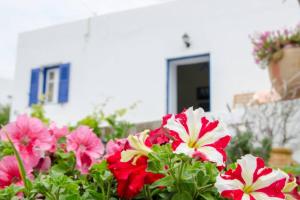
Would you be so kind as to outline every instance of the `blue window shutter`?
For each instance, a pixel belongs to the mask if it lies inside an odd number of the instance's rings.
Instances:
[[[59,81],[59,85],[58,102],[60,103],[64,103],[68,102],[69,88],[70,69],[70,64],[68,63],[64,64],[61,64],[60,67]]]
[[[38,97],[39,85],[39,81],[40,69],[38,68],[36,68],[31,70],[30,89],[29,96],[29,106],[31,106],[33,104],[37,104],[38,102]]]

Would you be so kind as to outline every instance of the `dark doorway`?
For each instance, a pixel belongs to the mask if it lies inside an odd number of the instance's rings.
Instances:
[[[206,111],[210,111],[210,88],[209,81],[210,83],[209,76],[209,62],[202,62],[200,63],[186,64],[178,65],[177,68],[177,111],[181,111],[186,108],[193,106],[195,110],[195,108],[202,107]]]

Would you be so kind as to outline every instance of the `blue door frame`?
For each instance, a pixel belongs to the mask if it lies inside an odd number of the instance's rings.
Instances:
[[[187,56],[178,57],[174,58],[171,58],[167,59],[167,77],[166,90],[167,94],[166,99],[166,114],[169,114],[169,104],[170,96],[169,98],[170,92],[170,73],[171,63],[175,61],[184,60],[192,59],[194,58],[198,58],[209,57],[208,66],[209,64],[209,70],[208,68],[209,74],[209,110],[211,110],[211,81],[210,64],[210,54],[208,53],[204,54],[199,54]]]

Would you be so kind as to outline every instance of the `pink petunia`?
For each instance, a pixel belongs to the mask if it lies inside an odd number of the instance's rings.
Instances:
[[[285,196],[282,190],[285,186],[286,182],[286,174],[279,170],[274,170],[265,166],[264,161],[260,158],[255,157],[251,155],[244,155],[241,159],[237,161],[237,168],[234,170],[230,170],[218,176],[216,182],[215,186],[218,190],[222,197],[237,200],[284,200]]]
[[[76,168],[83,174],[87,174],[91,166],[96,163],[98,159],[100,159],[104,152],[104,147],[100,139],[92,131],[89,127],[85,126],[81,126],[77,128],[77,129],[67,136],[67,151],[72,151],[75,153],[76,159]]]
[[[40,159],[37,165],[34,169],[39,171],[40,172],[47,172],[51,167],[51,158],[49,156],[45,156],[45,157]]]
[[[110,140],[106,145],[106,156],[110,156],[122,150],[123,150],[124,146],[127,141],[127,139],[126,138],[122,138],[124,139]]]
[[[185,154],[191,157],[199,158],[205,161],[208,161],[216,163],[218,167],[225,167],[226,155],[224,149],[229,142],[231,137],[225,130],[218,120],[209,120],[203,109],[200,108],[195,110],[191,107],[183,112],[175,116],[175,115],[170,116],[166,124],[164,127],[170,130],[170,134],[175,138],[173,145],[174,153],[180,154],[181,153]]]
[[[53,153],[56,151],[57,147],[58,140],[63,137],[67,135],[68,133],[68,127],[66,126],[61,127],[63,128],[58,128],[55,123],[52,123],[49,128],[49,130],[48,130],[52,138],[52,142],[51,149],[49,151]]]
[[[28,163],[33,167],[37,165],[40,159],[40,158],[44,157],[46,151],[47,151],[51,148],[51,144],[52,138],[47,130],[47,129],[39,119],[35,118],[28,117],[27,115],[20,115],[15,122],[10,123],[4,127],[1,131],[1,138],[7,141],[6,134],[7,133],[19,152],[24,162]]]
[[[0,187],[1,189],[11,185],[12,184],[19,185],[17,186],[21,186],[24,184],[23,183],[19,169],[17,159],[13,156],[6,156],[5,158],[4,156],[0,162]],[[24,164],[25,170],[28,178],[32,179],[32,173],[31,175],[32,170],[30,166],[25,163]]]

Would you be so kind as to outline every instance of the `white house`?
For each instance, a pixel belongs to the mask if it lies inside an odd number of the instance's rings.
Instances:
[[[232,0],[225,1],[213,0],[177,0],[163,4],[100,16],[23,33],[19,35],[12,114],[12,119],[18,114],[29,110],[30,105],[38,101],[38,97],[44,94],[46,98],[45,109],[49,117],[61,123],[73,122],[92,112],[94,107],[111,98],[107,107],[108,111],[128,106],[135,102],[140,102],[137,108],[129,114],[128,119],[136,122],[156,120],[165,114],[171,112],[177,112],[183,108],[191,105],[204,107],[208,110],[221,113],[226,111],[226,104],[232,104],[232,98],[236,94],[270,88],[267,72],[260,69],[254,62],[251,54],[252,48],[249,36],[257,31],[262,31],[294,26],[299,22],[300,14],[300,8],[296,0],[283,1],[279,0],[254,0],[250,1]]]
[[[12,100],[13,88],[13,80],[0,78],[0,105],[4,105],[11,104]]]

